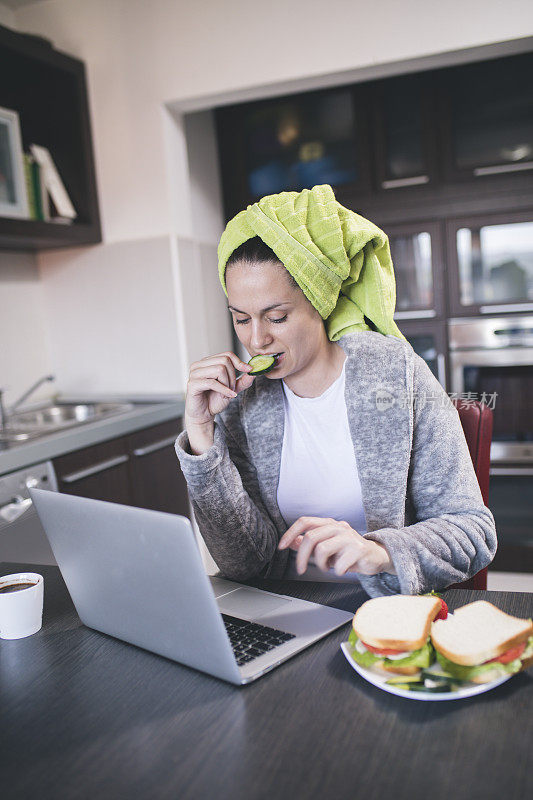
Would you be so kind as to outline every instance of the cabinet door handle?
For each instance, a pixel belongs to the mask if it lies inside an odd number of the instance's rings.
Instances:
[[[490,468],[490,476],[503,476],[512,477],[533,476],[533,468],[529,467],[503,467],[495,466]]]
[[[510,164],[499,165],[475,168],[473,172],[475,177],[479,176],[508,173],[533,169],[533,161],[525,162]]]
[[[169,437],[163,440],[158,441],[144,447],[138,448],[133,451],[133,455],[139,457],[149,454],[164,448],[170,445],[173,445],[176,440],[178,434],[175,436]]]
[[[403,320],[432,318],[436,317],[436,311],[433,309],[428,309],[425,310],[398,311],[394,312],[394,319]]]
[[[394,179],[381,182],[382,189],[388,189],[404,187],[415,185],[425,184],[429,182],[429,176],[425,175],[416,176],[402,179]]]
[[[85,478],[107,470],[124,463],[128,461],[128,455],[123,455],[101,462],[82,470],[60,477],[59,480],[67,484],[71,484]]]

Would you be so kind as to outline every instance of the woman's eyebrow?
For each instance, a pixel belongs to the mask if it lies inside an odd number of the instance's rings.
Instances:
[[[285,301],[280,303],[274,304],[263,309],[260,313],[262,314],[277,307],[284,305],[288,305],[289,301]],[[228,309],[238,313],[245,314],[247,314],[247,312],[241,311],[232,306],[228,304]]]

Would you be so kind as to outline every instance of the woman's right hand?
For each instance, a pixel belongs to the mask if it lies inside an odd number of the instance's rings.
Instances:
[[[234,397],[253,383],[254,377],[246,374],[252,368],[230,351],[210,356],[193,363],[190,368],[185,405],[185,425],[193,453],[203,452],[213,443],[214,419],[215,415],[223,411]],[[237,379],[236,370],[243,372]]]

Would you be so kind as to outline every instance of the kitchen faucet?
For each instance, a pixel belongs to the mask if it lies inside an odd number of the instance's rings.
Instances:
[[[7,409],[4,405],[2,396],[4,390],[0,389],[0,430],[2,430],[6,425],[9,416],[13,414],[17,407],[21,405],[26,399],[44,383],[47,381],[55,381],[55,375],[45,375],[37,381],[25,392]]]

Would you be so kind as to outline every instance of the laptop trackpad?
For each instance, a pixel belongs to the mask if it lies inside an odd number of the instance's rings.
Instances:
[[[221,612],[239,617],[256,618],[292,602],[290,599],[280,597],[246,588],[240,588],[217,599],[217,604]]]

